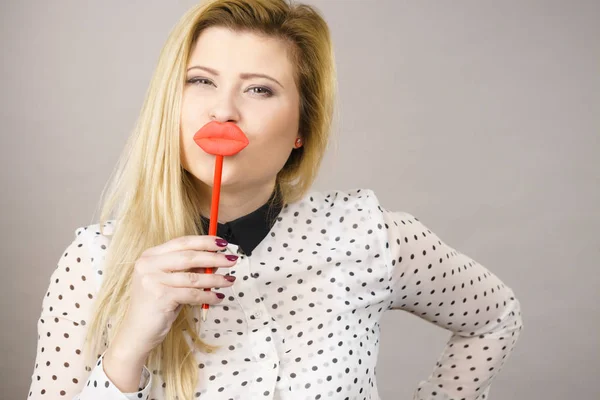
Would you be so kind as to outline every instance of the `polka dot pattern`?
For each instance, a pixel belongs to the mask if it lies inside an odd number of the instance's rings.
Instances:
[[[390,296],[390,309],[404,310],[453,333],[428,380],[420,383],[415,398],[419,400],[440,399],[487,399],[491,381],[501,369],[514,348],[522,328],[520,304],[511,289],[485,267],[441,241],[437,236],[415,217],[405,212],[391,212],[380,207],[384,229],[387,233],[388,261]]]
[[[380,321],[384,312],[397,309],[406,311],[452,332],[451,338],[429,377],[418,384],[414,398],[420,400],[449,399],[486,399],[492,381],[513,349],[522,326],[519,304],[511,290],[483,266],[445,244],[412,215],[384,209],[371,189],[357,189],[349,191],[311,192],[297,202],[284,206],[271,229],[248,257],[237,244],[230,243],[224,251],[241,257],[233,268],[220,271],[238,277],[233,286],[213,291],[225,293],[224,302],[210,308],[207,322],[200,323],[200,308],[195,309],[201,339],[220,348],[211,354],[195,352],[199,380],[193,398],[218,399],[378,399],[375,370],[379,348]],[[103,254],[110,243],[110,236],[97,235],[97,224],[78,229],[79,236],[67,250],[52,278],[39,325],[38,351],[30,397],[37,398],[73,397],[84,399],[165,399],[165,384],[161,371],[145,371],[138,393],[120,394],[103,373],[101,356],[96,366],[84,367],[77,355],[94,296],[102,282]],[[70,367],[57,368],[62,363],[69,363]],[[47,325],[49,320],[62,328]]]
[[[109,239],[100,233],[98,224],[76,229],[74,239],[61,256],[50,280],[49,286],[42,303],[42,309],[38,324],[37,354],[29,392],[29,398],[38,399],[75,399],[79,400],[92,399],[148,399],[150,374],[146,369],[139,385],[144,389],[135,393],[123,394],[112,384],[103,371],[101,356],[95,365],[85,365],[83,351],[84,340],[87,332],[87,323],[91,316],[93,302],[98,291],[102,276],[101,262]],[[104,226],[107,233],[112,231],[112,226]]]

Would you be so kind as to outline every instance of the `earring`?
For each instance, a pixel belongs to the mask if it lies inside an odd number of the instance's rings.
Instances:
[[[297,138],[295,142],[295,148],[297,148],[301,147],[302,143],[302,139],[301,138]]]

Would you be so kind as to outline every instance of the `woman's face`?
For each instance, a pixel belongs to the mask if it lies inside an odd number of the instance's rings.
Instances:
[[[205,152],[193,140],[194,134],[207,123],[213,120],[224,122],[230,121],[239,126],[249,139],[249,145],[238,154],[223,158],[222,188],[246,188],[274,183],[277,173],[281,170],[294,147],[299,125],[299,93],[294,81],[294,67],[288,58],[286,45],[282,40],[260,36],[250,33],[238,33],[219,27],[211,27],[202,32],[192,52],[188,66],[182,106],[180,139],[182,166],[202,183],[212,186],[213,180],[215,157]]]

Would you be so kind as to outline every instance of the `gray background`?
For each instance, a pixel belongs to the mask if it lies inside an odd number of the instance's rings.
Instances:
[[[600,399],[597,377],[600,370],[598,292],[600,173],[600,1],[503,1],[408,2],[388,0],[311,0],[322,10],[332,29],[336,49],[340,91],[340,110],[335,139],[314,189],[321,190],[366,187],[374,189],[385,207],[415,214],[446,242],[488,267],[512,287],[523,304],[525,329],[513,355],[492,386],[492,399]],[[140,1],[23,0],[1,2],[1,127],[0,150],[2,246],[1,315],[1,380],[3,399],[26,398],[35,357],[37,319],[50,275],[77,227],[92,223],[99,196],[136,117],[161,48],[172,25],[195,1]],[[409,399],[419,379],[428,376],[450,333],[400,311],[385,315],[378,376],[382,399]]]

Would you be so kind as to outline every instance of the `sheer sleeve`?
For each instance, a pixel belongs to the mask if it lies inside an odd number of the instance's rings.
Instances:
[[[490,271],[476,261],[447,245],[415,217],[405,212],[391,212],[383,209],[387,233],[389,275],[391,296],[390,309],[400,309],[411,313],[420,318],[452,332],[451,336],[429,377],[420,383],[414,396],[415,400],[466,399],[471,400],[488,398],[489,386],[510,355],[522,329],[520,304],[512,290]]]
[[[85,365],[83,351],[87,322],[91,316],[93,302],[96,294],[95,277],[89,247],[93,245],[93,237],[100,234],[86,228],[78,228],[75,233],[75,238],[62,255],[50,279],[50,283],[42,303],[42,311],[37,323],[38,337],[35,365],[31,380],[29,399],[68,399],[93,400],[97,399],[110,400],[123,400],[147,398],[150,390],[151,376],[145,367],[140,384],[140,391],[135,393],[121,393],[110,381],[104,373],[101,356],[95,365]]]

